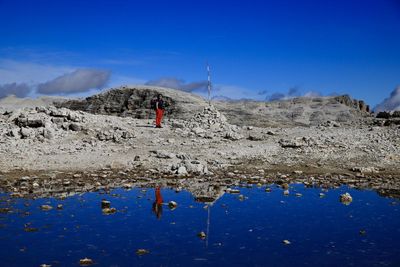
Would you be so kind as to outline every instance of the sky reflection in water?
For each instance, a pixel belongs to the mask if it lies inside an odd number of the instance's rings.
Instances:
[[[155,188],[144,189],[136,188],[129,191],[121,189],[113,190],[111,194],[91,193],[70,197],[64,200],[52,199],[27,200],[23,199],[10,199],[4,193],[0,202],[1,208],[11,207],[12,212],[0,214],[0,266],[38,266],[45,263],[55,266],[79,266],[79,259],[87,257],[93,259],[96,266],[316,266],[400,266],[400,216],[398,200],[379,197],[375,192],[354,190],[344,187],[326,192],[322,199],[319,195],[322,189],[307,189],[300,185],[291,185],[289,196],[284,196],[282,189],[272,186],[272,192],[266,193],[264,188],[240,188],[241,194],[247,198],[240,200],[237,194],[225,194],[207,209],[204,203],[196,202],[189,192],[183,191],[178,193],[169,189],[160,189],[164,203],[175,200],[179,206],[171,211],[167,205],[157,205]],[[115,214],[103,215],[100,205],[101,199],[108,199],[117,210]],[[353,202],[347,206],[339,202],[339,195],[348,191],[353,197]],[[199,232],[210,230],[207,238],[203,240],[197,236]],[[138,256],[135,251],[142,248],[149,250],[149,254]],[[44,203],[55,207],[49,211],[39,209]],[[64,205],[62,210],[56,210],[57,203]],[[290,245],[282,244],[285,239],[291,241]],[[295,192],[301,193],[302,197],[296,197]],[[25,228],[30,228],[32,232],[26,232]]]

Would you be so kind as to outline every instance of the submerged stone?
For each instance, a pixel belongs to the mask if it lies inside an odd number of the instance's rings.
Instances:
[[[150,253],[150,251],[145,249],[138,249],[136,252],[136,254],[140,256],[143,255]]]
[[[93,264],[93,260],[88,258],[83,258],[85,259],[80,259],[79,264],[82,266],[88,266]]]
[[[170,201],[168,204],[168,207],[172,210],[176,209],[178,204],[174,201]]]
[[[344,204],[345,205],[349,205],[352,201],[353,200],[351,195],[350,194],[346,192],[345,194],[340,195],[340,202]]]
[[[239,194],[240,192],[241,191],[237,189],[233,189],[229,188],[225,190],[227,191],[225,192],[232,194]]]
[[[45,211],[47,211],[53,209],[53,207],[49,205],[41,205],[41,207],[40,208]]]
[[[110,208],[110,201],[108,201],[104,199],[101,201],[101,208],[103,209]]]
[[[197,234],[199,238],[204,239],[206,238],[206,233],[203,231],[202,231]]]
[[[30,227],[25,227],[24,230],[26,232],[37,232],[39,229],[38,228]]]
[[[116,213],[116,208],[106,208],[102,209],[103,214],[108,215]]]

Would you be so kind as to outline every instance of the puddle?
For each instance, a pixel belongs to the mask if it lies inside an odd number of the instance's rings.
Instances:
[[[158,194],[154,188],[115,189],[107,193],[100,191],[70,196],[64,199],[48,198],[29,199],[12,198],[7,194],[0,194],[0,266],[39,266],[46,263],[55,266],[78,266],[81,259],[88,258],[93,260],[93,266],[400,266],[400,204],[397,199],[381,197],[374,191],[352,189],[347,187],[325,190],[318,188],[306,188],[300,184],[290,184],[288,196],[284,194],[284,190],[274,185],[269,186],[270,192],[264,187],[235,187],[240,193],[230,194],[218,191],[211,197],[195,197],[187,191],[178,192],[163,187]],[[116,212],[104,212],[100,206],[103,199],[110,201],[110,208],[115,208]],[[353,199],[351,203],[344,204],[339,201],[340,195],[349,192]],[[177,204],[167,205],[172,200]]]

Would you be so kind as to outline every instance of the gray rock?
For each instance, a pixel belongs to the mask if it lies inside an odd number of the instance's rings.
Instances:
[[[157,158],[170,159],[174,158],[177,156],[173,153],[171,153],[166,151],[160,150],[156,150],[158,151],[152,151],[156,156]]]
[[[70,124],[69,125],[69,129],[73,131],[81,131],[81,129],[82,129],[80,125],[76,123],[72,123]]]
[[[47,127],[43,129],[43,137],[47,139],[53,139],[55,137],[55,133],[54,129],[50,128],[51,127]]]
[[[244,138],[244,136],[236,132],[232,131],[228,131],[225,135],[224,138],[234,141],[236,141],[240,140]]]
[[[297,139],[290,140],[288,139],[281,139],[279,142],[280,146],[284,148],[299,148],[304,146],[307,144],[303,141],[305,140]]]
[[[21,137],[25,139],[34,136],[34,131],[32,129],[28,128],[21,128],[20,131]]]
[[[187,170],[185,166],[182,166],[178,167],[176,174],[177,173],[179,175],[186,175],[188,174]]]
[[[7,135],[15,138],[19,138],[21,137],[20,132],[20,128],[14,128],[10,130]]]

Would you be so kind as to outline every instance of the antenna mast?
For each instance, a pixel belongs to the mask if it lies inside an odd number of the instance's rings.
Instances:
[[[208,82],[208,101],[210,106],[211,104],[211,87],[212,89],[211,80],[211,74],[210,67],[207,61],[207,66]]]

